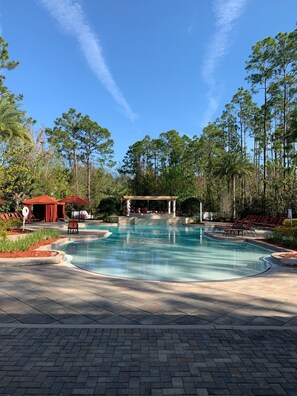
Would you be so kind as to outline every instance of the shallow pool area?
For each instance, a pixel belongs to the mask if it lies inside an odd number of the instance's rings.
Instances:
[[[204,236],[204,227],[158,225],[150,226],[137,226],[110,227],[90,226],[95,229],[107,229],[112,233],[108,238],[88,241],[77,241],[69,243],[61,248],[67,255],[71,263],[80,268],[100,274],[133,279],[156,281],[176,281],[180,282],[193,281],[215,281],[233,279],[255,275],[263,272],[270,268],[269,259],[271,251],[249,243],[238,243],[213,240]]]

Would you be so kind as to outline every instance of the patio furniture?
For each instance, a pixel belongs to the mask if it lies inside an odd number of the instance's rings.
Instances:
[[[247,225],[239,228],[233,227],[225,228],[224,230],[224,234],[229,234],[233,233],[236,234],[237,232],[237,235],[245,233],[249,233],[254,236],[256,235],[256,233],[254,229],[252,228],[253,224],[253,221],[249,221]]]
[[[68,234],[78,234],[78,221],[74,220],[69,220],[68,227]]]
[[[227,229],[237,229],[235,230],[242,228],[244,224],[245,220],[244,219],[242,220],[237,220],[231,225],[225,225],[227,226],[221,225],[215,225],[213,228],[212,232],[218,232],[222,233]]]

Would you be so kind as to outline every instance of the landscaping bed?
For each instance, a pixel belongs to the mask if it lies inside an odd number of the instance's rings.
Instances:
[[[43,246],[49,245],[55,242],[60,237],[58,233],[53,231],[45,230],[41,230],[33,232],[25,230],[25,233],[21,230],[10,230],[12,231],[7,231],[6,235],[0,239],[0,259],[6,258],[15,259],[19,258],[38,257],[53,257],[58,255],[59,253],[55,251],[47,250],[38,250]]]
[[[297,253],[291,252],[279,252],[271,254],[271,256],[274,262],[281,265],[296,267],[297,265]]]
[[[284,244],[283,244],[276,242],[270,240],[257,238],[257,240],[262,241],[269,245],[281,248],[292,250],[292,252],[285,253],[283,254],[287,254],[296,255],[297,258],[297,249],[295,248],[289,247]]]
[[[58,255],[58,252],[49,250],[35,250],[43,246],[45,246],[54,243],[59,238],[55,238],[53,239],[49,239],[49,240],[37,243],[29,248],[27,251],[22,251],[6,252],[0,253],[0,258],[13,258],[32,257],[50,257]]]

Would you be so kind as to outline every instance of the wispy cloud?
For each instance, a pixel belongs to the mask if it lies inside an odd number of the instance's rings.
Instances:
[[[102,53],[102,49],[98,38],[88,23],[85,17],[84,12],[80,4],[74,0],[40,0],[42,4],[58,22],[59,24],[66,33],[75,37],[79,43],[82,51],[90,68],[106,89],[120,106],[126,116],[133,122],[136,118],[136,114],[132,110],[121,91],[117,85],[106,62]]]
[[[213,0],[213,8],[215,16],[215,30],[210,40],[210,42],[202,67],[202,76],[205,82],[208,86],[208,91],[207,95],[208,101],[208,106],[204,115],[203,124],[204,127],[212,118],[219,106],[218,95],[216,87],[217,83],[215,77],[216,69],[220,61],[228,51],[230,43],[230,37],[236,21],[241,15],[248,0]]]

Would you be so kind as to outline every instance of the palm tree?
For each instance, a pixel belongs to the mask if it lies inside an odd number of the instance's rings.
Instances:
[[[4,96],[0,100],[0,135],[4,140],[7,139],[19,138],[23,140],[32,141],[32,139],[28,131],[24,126],[23,118],[26,113],[18,109],[17,105]]]
[[[219,160],[215,165],[214,170],[214,175],[218,177],[225,177],[229,181],[231,181],[232,187],[232,215],[233,221],[236,217],[236,178],[245,175],[251,175],[254,169],[253,165],[248,158],[249,157],[244,156],[237,152],[226,152]]]

